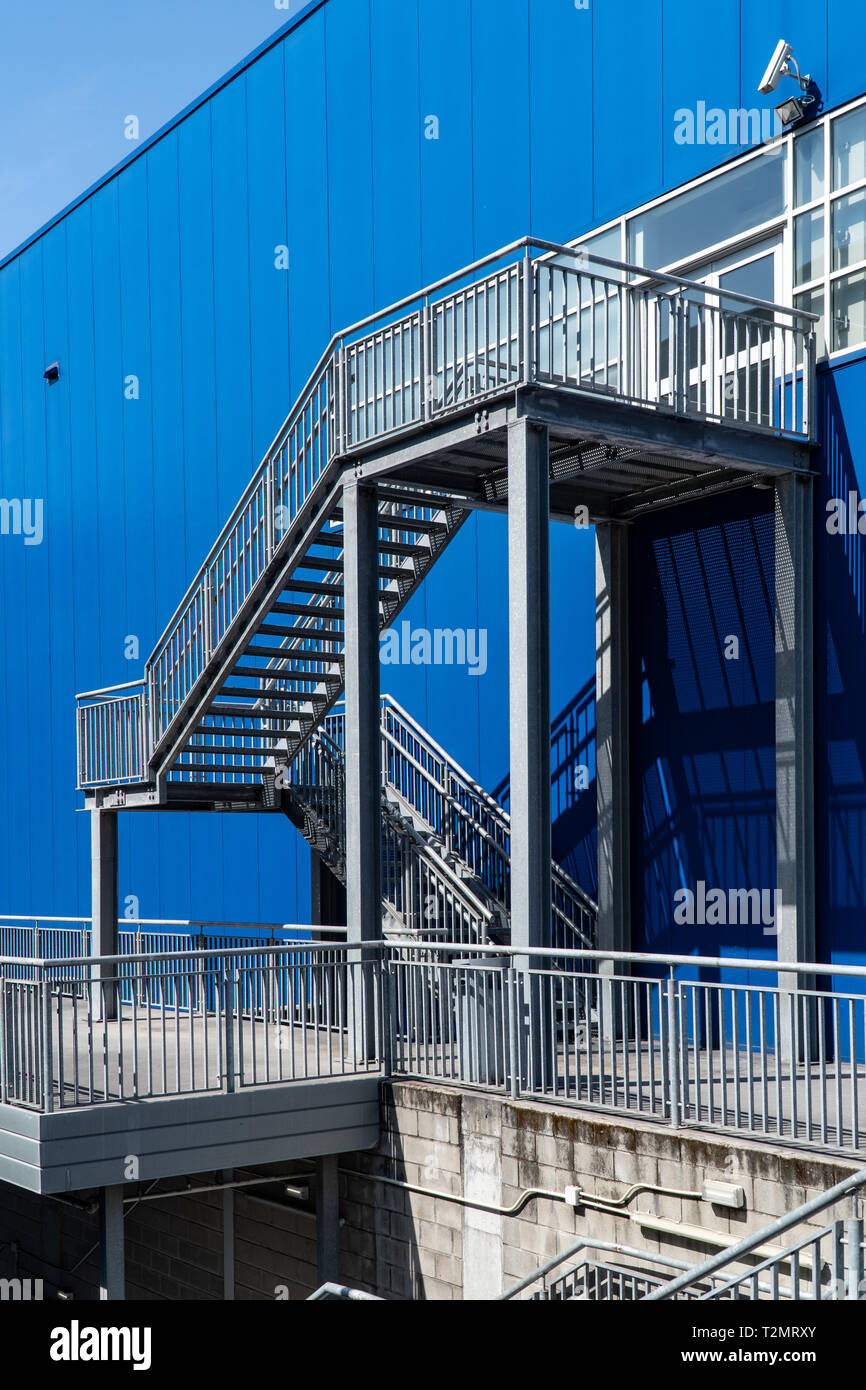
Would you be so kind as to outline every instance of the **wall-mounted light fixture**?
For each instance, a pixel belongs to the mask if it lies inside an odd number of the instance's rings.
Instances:
[[[803,118],[806,113],[806,104],[804,100],[796,97],[792,97],[779,104],[774,109],[782,125],[787,126]]]
[[[47,367],[43,374],[44,380],[50,384],[54,384],[60,379],[60,369],[59,362],[54,362]]]

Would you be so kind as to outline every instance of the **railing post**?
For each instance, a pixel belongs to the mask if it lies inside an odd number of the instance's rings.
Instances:
[[[833,1300],[844,1300],[846,1294],[846,1251],[845,1238],[846,1224],[843,1219],[837,1219],[833,1225]]]
[[[454,833],[454,809],[456,802],[454,791],[454,780],[451,774],[446,770],[443,785],[443,802],[442,807],[444,826],[444,840],[446,852],[450,854],[454,849],[455,838]]]
[[[7,1032],[7,982],[5,974],[0,974],[0,1103],[4,1104],[8,1103],[8,1058],[9,1054]]]
[[[676,298],[675,323],[675,369],[674,396],[675,408],[678,413],[685,413],[688,405],[688,324],[687,320],[688,310],[682,291],[678,291]]]
[[[429,300],[425,300],[422,321],[425,343],[425,419],[430,421],[433,417],[435,406],[435,372],[433,314]]]
[[[853,1198],[854,1215],[847,1221],[846,1242],[846,1299],[853,1301],[860,1300],[863,1292],[863,1253],[864,1223],[859,1214],[859,1205],[857,1196]]]
[[[53,1100],[53,1046],[51,1020],[52,995],[50,981],[45,977],[44,970],[41,985],[42,1079],[42,1109],[47,1113],[51,1113],[54,1107]]]
[[[808,399],[808,422],[804,421],[804,432],[810,442],[815,442],[817,438],[816,424],[817,414],[817,376],[816,372],[817,352],[817,333],[814,324],[808,336],[808,345],[807,364],[809,375],[808,387],[804,391],[804,404]]]
[[[394,1038],[396,1019],[395,984],[390,957],[381,952],[377,964],[381,982],[381,1014],[382,1046],[379,1050],[383,1058],[385,1078],[390,1078],[394,1068]]]
[[[341,342],[334,356],[335,386],[335,437],[333,443],[333,448],[328,450],[331,460],[343,454],[348,446],[348,399],[345,343]]]
[[[675,968],[671,967],[666,984],[667,1052],[668,1113],[670,1125],[675,1128],[679,1127],[681,1121],[680,1108],[680,1036],[677,984],[675,976]]]
[[[533,349],[534,339],[534,311],[535,301],[533,264],[529,247],[526,247],[522,269],[522,289],[523,305],[522,382],[529,385],[535,378],[535,369]]]
[[[508,1090],[511,1099],[517,1099],[523,1089],[521,1058],[522,1052],[522,1023],[524,1016],[520,995],[521,973],[511,965],[505,971],[503,996],[506,1018],[506,1030],[508,1053]]]
[[[158,740],[157,729],[157,706],[156,685],[153,669],[149,662],[145,667],[144,682],[146,701],[147,733],[147,744],[145,764],[145,770],[149,766],[153,751]]]
[[[265,541],[266,563],[270,562],[274,556],[277,545],[276,530],[274,475],[274,458],[269,456],[265,471],[265,518]]]
[[[207,665],[213,653],[215,645],[215,618],[213,584],[211,570],[207,569],[202,581],[202,624],[203,634],[201,670]]]
[[[223,973],[224,1023],[224,1054],[225,1066],[224,1089],[228,1094],[235,1091],[234,1002],[234,973],[232,969],[224,966]]]

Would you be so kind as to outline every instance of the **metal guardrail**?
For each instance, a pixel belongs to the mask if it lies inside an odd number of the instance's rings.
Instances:
[[[378,973],[344,947],[301,942],[287,945],[245,945],[241,950],[210,948],[51,960],[0,959],[0,1103],[44,1111],[126,1100],[185,1095],[379,1071],[381,1064],[367,1040],[381,1038]],[[71,968],[79,972],[85,988],[71,992],[64,987]]]
[[[497,960],[478,950],[476,960],[462,959],[456,946],[449,957],[406,954],[390,966],[398,1004],[393,1045],[398,1070],[412,1076],[488,1086],[514,1096],[526,1095],[587,1108],[654,1118],[669,1124],[742,1134],[842,1153],[862,1153],[866,1144],[866,994],[814,988],[814,978],[832,975],[866,982],[866,968],[800,964],[790,967],[803,984],[795,990],[780,989],[771,976],[790,969],[788,963],[585,951],[499,950]],[[709,984],[695,975],[725,971],[728,979]],[[755,971],[767,974],[767,984],[750,983]],[[530,968],[514,968],[519,955]]]
[[[302,523],[315,489],[336,459],[523,385],[537,383],[610,395],[640,406],[806,440],[814,439],[815,315],[526,237],[335,335],[268,453],[251,480],[155,648],[133,693],[116,688],[79,697],[79,788],[145,781],[154,755],[293,528]]]
[[[864,1276],[864,1228],[858,1196],[866,1184],[866,1168],[861,1170],[742,1240],[737,1244],[642,1296],[644,1301],[664,1301],[692,1296],[704,1301],[757,1299],[829,1301],[866,1299],[866,1280]],[[744,1262],[777,1237],[804,1225],[823,1212],[837,1210],[844,1202],[848,1208],[848,1217],[837,1217],[819,1229],[811,1228],[784,1248],[745,1271],[731,1272],[730,1267]]]
[[[444,855],[458,858],[506,912],[510,909],[510,816],[390,695],[381,697],[381,773],[383,787],[438,840]],[[552,945],[568,947],[594,946],[598,907],[558,864],[552,866]],[[326,719],[325,732],[332,748],[343,750],[343,715],[336,711]],[[448,939],[468,939],[451,934]]]
[[[382,903],[393,930],[423,939],[432,937],[463,942],[487,942],[497,923],[493,910],[451,864],[434,850],[414,828],[403,819],[385,797],[382,802]],[[339,875],[343,872],[345,852],[345,788],[343,750],[331,733],[341,736],[340,721],[332,715],[307,744],[288,772],[290,787],[308,819],[303,832],[320,850]]]
[[[642,1250],[622,1244],[582,1237],[579,1241],[545,1262],[499,1296],[497,1301],[513,1301],[524,1295],[531,1301],[556,1301],[612,1299],[624,1301],[640,1297],[651,1287],[659,1287],[666,1282],[664,1275],[646,1274],[646,1265],[651,1264],[681,1271],[690,1271],[694,1267],[686,1261],[654,1251]],[[587,1256],[604,1253],[640,1261],[640,1270],[600,1262]],[[574,1264],[578,1256],[584,1256],[580,1263]],[[569,1269],[561,1271],[564,1264],[572,1265]]]
[[[215,1040],[226,977],[239,982],[238,1011],[251,1015],[248,1055],[257,1057],[269,1026],[289,999],[332,971],[331,998],[359,998],[349,984],[356,960],[364,959],[364,986],[378,1002],[366,1025],[392,1075],[469,1085],[510,1095],[785,1143],[814,1150],[861,1156],[866,1148],[866,997],[866,967],[487,946],[475,942],[386,941],[358,946],[297,941],[285,944],[247,942],[230,949],[216,944],[190,952],[172,939],[169,950],[96,961],[86,957],[1,959],[3,1094],[13,1102],[36,1104],[39,1092],[8,1080],[15,1073],[38,1078],[47,1062],[42,1037],[52,1037],[53,1066],[60,1065],[58,1027],[74,1033],[78,1069],[122,1046],[110,1031],[90,1033],[103,1011],[136,1009],[139,1028],[162,1036],[170,1013],[178,1030],[180,1012],[205,1030],[174,1059],[179,1067]],[[313,1011],[293,1021],[307,1030],[305,1047],[334,1024],[328,1015]],[[816,990],[813,980],[830,972],[852,982],[850,990]],[[697,983],[698,972],[726,971],[728,979]],[[72,968],[85,986],[80,992],[66,989]],[[775,974],[801,981],[796,989],[780,988]],[[766,975],[766,984],[750,983],[756,971]]]
[[[77,731],[78,787],[133,784],[146,780],[150,744],[148,734],[147,691],[143,681],[103,691],[77,695]]]

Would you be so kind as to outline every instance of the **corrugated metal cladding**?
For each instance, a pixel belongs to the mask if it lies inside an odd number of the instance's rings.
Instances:
[[[828,107],[861,92],[864,15],[858,0],[695,4],[686,0],[396,0],[324,0],[0,268],[0,483],[3,497],[45,499],[44,544],[1,538],[3,650],[0,734],[0,911],[84,912],[88,904],[87,821],[75,813],[74,691],[133,678],[333,330],[526,231],[565,239],[712,166],[719,150],[673,143],[673,111],[707,97],[720,107],[755,105],[754,85],[782,32],[819,76]],[[767,580],[767,503],[753,494],[754,512],[672,513],[639,538],[642,636],[653,714],[640,736],[634,788],[641,792],[636,907],[646,900],[647,940],[660,940],[653,894],[677,874],[676,854],[686,854],[690,876],[740,874],[759,885],[772,870],[772,805],[768,787],[769,619],[752,587]],[[141,914],[302,920],[307,914],[307,851],[287,823],[263,817],[122,817],[120,896],[135,895]],[[824,943],[860,952],[864,895],[864,653],[861,538],[846,551],[819,552],[822,627],[821,840]],[[416,624],[488,628],[489,665],[484,677],[434,668],[389,671],[388,686],[483,781],[494,786],[508,770],[504,524],[483,515],[466,528],[406,616]],[[565,709],[592,674],[594,616],[592,538],[558,526],[553,537],[554,709]],[[828,466],[857,482],[856,447],[864,427],[861,365],[827,380]],[[686,600],[705,614],[739,613],[748,647],[736,690],[715,667],[698,677]],[[657,839],[667,796],[679,821]],[[584,812],[573,818],[582,845],[593,832]],[[60,382],[47,388],[41,373],[57,359]],[[439,140],[424,139],[426,117],[438,117]]]

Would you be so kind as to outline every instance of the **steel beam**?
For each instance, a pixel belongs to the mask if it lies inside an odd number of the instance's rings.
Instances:
[[[118,954],[118,917],[117,812],[95,808],[91,813],[91,863],[92,919],[91,952],[97,956],[110,956]],[[116,991],[106,982],[115,974],[115,967],[97,965],[92,968],[92,1005],[95,1018],[115,1019],[117,1011]]]
[[[343,488],[344,543],[345,693],[345,760],[347,939],[350,945],[377,939],[381,934],[381,842],[379,650],[378,527],[377,495],[375,487],[348,481]],[[360,1056],[375,1056],[375,1014],[371,960],[369,969],[363,972],[364,988],[359,972],[352,975],[355,1043]]]
[[[790,475],[775,483],[775,615],[776,685],[775,718],[777,885],[778,890],[776,922],[778,958],[791,961],[815,961],[817,948],[815,925],[813,594],[813,492],[811,479]],[[798,977],[787,974],[779,977],[781,987],[795,989]]]
[[[120,1184],[101,1188],[99,1195],[99,1298],[103,1301],[125,1301],[124,1189]]]
[[[338,1157],[333,1154],[316,1159],[316,1231],[317,1253],[317,1282],[319,1287],[326,1282],[339,1282],[339,1186]]]
[[[628,647],[628,528],[620,522],[603,522],[596,526],[596,761],[598,844],[598,948],[622,951],[632,949],[630,886],[629,658]]]

